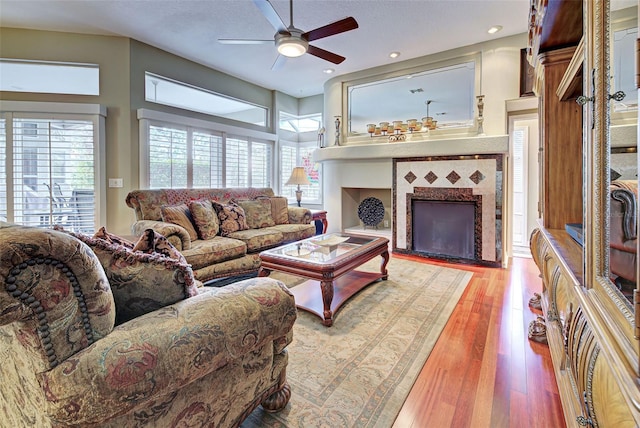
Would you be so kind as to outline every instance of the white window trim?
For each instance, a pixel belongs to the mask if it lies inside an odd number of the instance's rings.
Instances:
[[[149,151],[149,137],[148,133],[149,125],[163,122],[180,127],[191,127],[203,129],[224,134],[228,137],[248,138],[262,142],[268,141],[274,143],[272,149],[275,155],[277,136],[276,134],[253,130],[231,125],[223,124],[218,122],[199,119],[163,112],[142,108],[137,110],[137,117],[139,120],[139,150],[140,157],[139,180],[142,188],[149,188],[149,160],[147,155]],[[278,168],[273,164],[271,182],[275,183],[280,181],[276,176]],[[223,169],[223,180],[227,180],[224,176],[224,166]],[[276,189],[273,183],[272,188]]]
[[[0,101],[0,116],[12,116],[15,112],[27,117],[32,114],[36,117],[43,115],[53,119],[62,119],[67,118],[71,115],[94,116],[96,123],[94,129],[94,141],[96,145],[94,152],[94,177],[96,192],[95,198],[96,212],[95,230],[106,223],[106,129],[105,120],[107,111],[107,107],[97,104],[42,102],[14,101]],[[12,146],[7,138],[6,168],[7,176],[13,177],[13,153]],[[13,200],[13,186],[7,186],[7,200]],[[13,215],[12,206],[7,205],[8,214]],[[6,122],[7,131],[12,125],[12,119]]]

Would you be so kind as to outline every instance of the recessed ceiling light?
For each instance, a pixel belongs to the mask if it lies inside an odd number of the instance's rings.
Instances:
[[[326,74],[330,74],[334,72],[335,70],[332,68],[326,68],[328,69],[323,69],[323,72]]]
[[[499,25],[495,25],[488,29],[487,32],[490,34],[494,34],[502,30],[503,27]]]
[[[389,55],[390,58],[396,58],[400,56],[400,52],[394,51],[395,52],[391,52]]]

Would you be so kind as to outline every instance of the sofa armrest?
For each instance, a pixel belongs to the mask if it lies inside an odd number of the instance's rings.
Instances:
[[[146,229],[151,229],[166,237],[173,246],[179,251],[187,250],[191,249],[191,240],[189,234],[186,229],[176,224],[152,220],[139,220],[134,223],[131,228],[132,233],[136,236],[141,236]]]
[[[42,385],[47,394],[48,413],[59,423],[97,423],[111,416],[105,412],[125,413],[146,400],[151,392],[161,390],[170,393],[195,380],[251,353],[259,354],[259,350],[275,353],[284,340],[289,344],[296,313],[294,298],[283,283],[269,278],[254,278],[209,291],[137,318],[116,328],[93,346],[78,353],[54,369],[40,375]]]
[[[63,232],[9,224],[0,222],[0,281],[3,285],[0,289],[0,326],[14,324],[9,329],[20,332],[20,342],[23,358],[39,370],[49,369],[110,333],[114,326],[116,310],[112,293],[105,274],[96,256],[89,247],[77,239]]]
[[[311,223],[312,219],[311,211],[307,208],[301,207],[293,207],[289,206],[288,208],[289,224],[307,224]]]

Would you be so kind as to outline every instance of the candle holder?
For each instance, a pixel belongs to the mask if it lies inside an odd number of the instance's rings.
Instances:
[[[476,96],[478,103],[477,101],[478,112],[477,125],[478,123],[477,134],[480,135],[484,135],[483,124],[484,119],[483,115],[484,105],[484,95],[478,95],[480,96]]]

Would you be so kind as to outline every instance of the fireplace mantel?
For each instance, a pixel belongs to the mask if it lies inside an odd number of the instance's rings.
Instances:
[[[314,151],[314,161],[319,162],[335,160],[379,159],[404,158],[426,156],[446,156],[492,154],[509,153],[509,142],[507,134],[498,136],[481,136],[462,138],[452,138],[435,140],[429,139],[421,141],[400,142],[390,143],[385,142],[381,143],[351,144],[340,146],[325,147]]]

